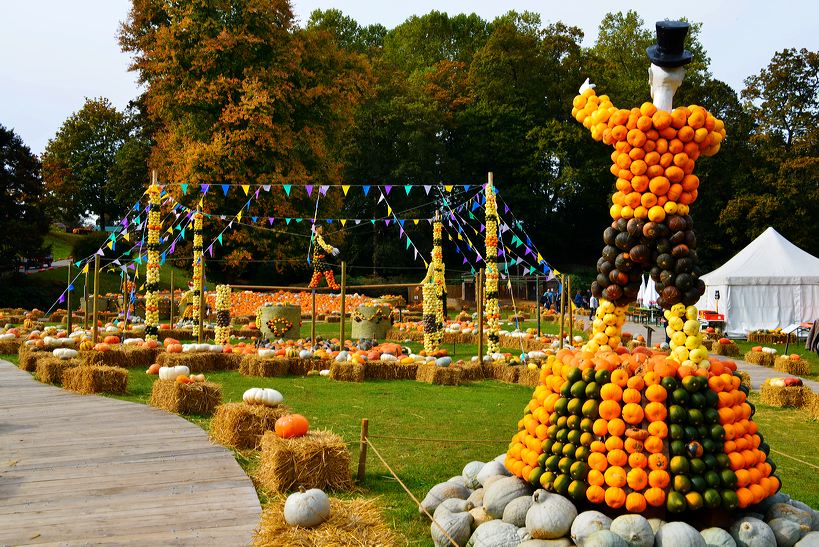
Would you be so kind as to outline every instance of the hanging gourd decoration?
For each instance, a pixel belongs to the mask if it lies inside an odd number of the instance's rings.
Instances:
[[[191,304],[193,325],[192,338],[198,338],[202,327],[200,321],[200,295],[203,285],[203,269],[202,265],[203,247],[202,229],[203,227],[203,214],[198,211],[194,214],[193,261],[193,298]]]

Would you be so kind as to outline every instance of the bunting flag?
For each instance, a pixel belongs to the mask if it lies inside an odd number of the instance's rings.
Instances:
[[[283,185],[283,189],[284,189],[287,196],[290,196],[292,185]]]
[[[241,185],[242,190],[243,189],[245,196],[248,196],[250,187],[250,185]]]
[[[344,196],[347,196],[348,193],[350,188],[350,185],[342,185],[342,188]]]
[[[311,194],[313,189],[313,185],[305,185],[305,189],[308,197],[311,197]]]

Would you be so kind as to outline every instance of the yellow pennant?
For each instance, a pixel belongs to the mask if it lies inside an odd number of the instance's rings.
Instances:
[[[544,260],[541,254],[538,251],[537,256],[538,263],[543,262]]]
[[[388,216],[391,216],[392,214],[392,210],[391,206],[387,205],[387,212]]]
[[[246,196],[248,195],[250,186],[248,185],[241,185],[242,188]]]
[[[417,225],[419,224],[420,219],[413,219],[414,224]]]
[[[455,185],[445,185],[445,188],[446,192],[451,192],[454,186]]]
[[[130,241],[130,234],[127,232],[125,232],[122,237],[125,241]]]
[[[107,246],[109,249],[113,249],[113,241],[108,240]]]
[[[88,273],[89,269],[89,265],[90,264],[86,263],[81,273],[86,274]]]
[[[237,215],[236,217],[237,221],[241,221],[243,211],[240,211]]]
[[[342,226],[346,226],[347,219],[340,219],[340,221],[342,225]]]
[[[345,196],[346,196],[350,188],[350,185],[342,185],[342,189]]]

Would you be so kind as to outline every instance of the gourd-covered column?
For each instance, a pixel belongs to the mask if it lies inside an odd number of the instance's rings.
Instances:
[[[198,337],[201,329],[200,316],[200,287],[205,285],[201,283],[203,272],[202,266],[203,242],[202,234],[203,222],[203,214],[198,210],[194,215],[193,260],[193,289],[192,293],[193,297],[191,305],[192,309],[193,328],[192,335],[194,338]]]
[[[445,280],[445,267],[442,255],[442,224],[437,214],[433,226],[433,243],[432,258],[425,277],[422,281],[424,344],[424,350],[428,353],[438,350],[443,338],[443,333],[447,298]]]
[[[498,301],[498,289],[499,273],[497,264],[498,254],[498,222],[497,205],[491,172],[485,190],[486,203],[485,208],[485,247],[486,279],[484,309],[487,323],[487,351],[490,355],[499,352],[500,312]]]
[[[229,285],[216,285],[216,296],[215,303],[216,313],[215,344],[228,345],[230,338],[230,325],[231,317],[230,313],[231,299],[231,291]]]
[[[145,288],[145,340],[157,340],[159,320],[158,295],[160,276],[160,267],[159,263],[160,253],[159,237],[162,230],[161,213],[161,189],[154,180],[149,187],[147,192],[149,204],[148,220],[146,281]]]

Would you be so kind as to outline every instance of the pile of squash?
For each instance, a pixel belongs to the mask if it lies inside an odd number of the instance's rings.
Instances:
[[[510,472],[535,486],[579,500],[640,514],[649,507],[663,507],[672,513],[721,507],[730,510],[749,507],[776,493],[782,484],[774,474],[776,467],[768,457],[769,449],[752,418],[754,410],[732,362],[713,359],[707,369],[680,366],[665,354],[638,347],[631,353],[621,347],[618,351],[594,354],[580,350],[562,350],[542,366],[540,379],[503,461]]]

